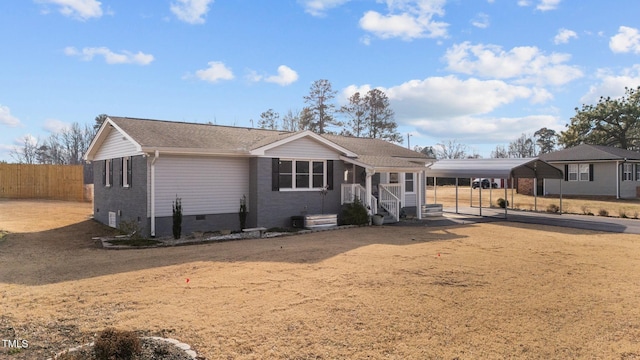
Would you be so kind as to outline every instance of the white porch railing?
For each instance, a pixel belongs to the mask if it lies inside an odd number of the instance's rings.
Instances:
[[[341,204],[351,203],[357,198],[361,200],[366,207],[365,199],[367,195],[365,187],[364,187],[359,184],[341,184]],[[378,199],[370,193],[369,195],[371,203],[371,214],[376,214],[378,209]]]
[[[397,184],[379,184],[378,186],[379,192],[380,206],[388,212],[393,217],[395,221],[399,221],[400,217],[400,198],[401,186]]]

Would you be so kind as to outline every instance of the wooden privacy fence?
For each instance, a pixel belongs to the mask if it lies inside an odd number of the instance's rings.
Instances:
[[[45,165],[23,164],[0,164],[0,198],[16,198],[47,199],[73,201],[84,201],[83,175],[83,165]]]

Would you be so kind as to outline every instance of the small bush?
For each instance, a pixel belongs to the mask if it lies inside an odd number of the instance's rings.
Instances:
[[[100,333],[94,344],[94,354],[97,360],[110,360],[112,359],[127,360],[133,359],[137,355],[141,353],[141,346],[139,337],[134,333],[130,331],[124,331],[111,328],[107,328]]]
[[[628,218],[628,217],[625,210],[623,209],[619,209],[618,211],[620,219],[621,218]]]
[[[547,207],[546,212],[551,213],[558,213],[560,209],[558,205],[554,204],[549,204]]]
[[[356,198],[353,203],[347,204],[344,207],[342,213],[342,220],[345,225],[364,225],[368,224],[369,220],[369,216],[367,210],[360,200]]]
[[[638,210],[634,211],[633,216],[634,219],[638,219],[639,215],[638,211],[636,211]]]
[[[600,209],[598,213],[600,217],[601,216],[605,217],[609,216],[609,212],[605,209]]]
[[[181,199],[176,196],[176,200],[174,201],[172,206],[173,208],[173,221],[172,230],[174,239],[179,239],[181,235],[182,225],[182,210]]]
[[[242,230],[246,228],[246,222],[248,214],[246,202],[246,195],[242,195],[244,196],[240,199],[239,217],[240,225],[240,229]]]
[[[131,240],[138,240],[143,239],[139,225],[136,220],[132,220],[128,221],[120,221],[119,226],[118,224],[118,229],[123,235],[127,235]]]
[[[582,213],[585,215],[589,215],[590,213],[590,211],[587,206],[583,205],[582,204],[581,209]]]
[[[505,208],[509,205],[509,202],[506,200],[502,198],[498,198],[496,202],[499,207],[504,209]]]

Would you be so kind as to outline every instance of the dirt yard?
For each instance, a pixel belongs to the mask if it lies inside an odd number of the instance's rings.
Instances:
[[[28,349],[0,348],[1,359],[40,359],[69,347],[91,341],[96,332],[108,326],[175,338],[190,344],[207,359],[485,359],[519,358],[532,359],[640,359],[640,236],[585,231],[500,222],[442,228],[390,226],[333,231],[271,239],[261,239],[172,248],[112,251],[99,249],[91,237],[110,231],[89,219],[91,204],[54,202],[0,201],[0,229],[11,232],[0,240],[0,339],[28,341]]]

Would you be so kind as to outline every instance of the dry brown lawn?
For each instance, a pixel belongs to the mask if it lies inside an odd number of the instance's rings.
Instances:
[[[583,214],[588,213],[599,216],[601,210],[605,210],[609,216],[616,217],[640,218],[640,199],[619,199],[604,197],[577,198],[564,196],[562,200],[563,213]],[[538,196],[536,200],[533,196],[517,194],[514,190],[512,198],[512,191],[508,188],[506,199],[509,203],[509,209],[513,208],[530,211],[536,210],[544,213],[550,204],[560,205],[559,197],[550,197]],[[436,202],[448,207],[455,207],[455,186],[437,186],[434,197],[434,186],[429,186],[427,193],[427,202],[432,203]],[[473,199],[471,203],[471,189],[467,186],[458,188],[458,202],[460,207],[468,207],[472,203],[476,208],[479,204],[480,193],[478,189],[473,190]],[[497,207],[497,199],[506,197],[504,189],[482,189],[482,207]]]
[[[96,332],[108,326],[175,338],[192,345],[207,359],[493,359],[514,358],[537,359],[640,359],[640,236],[499,222],[449,227],[403,227],[361,228],[270,239],[260,239],[192,246],[138,250],[109,251],[98,248],[90,237],[110,231],[88,218],[92,205],[60,202],[0,201],[0,229],[12,232],[0,240],[0,339],[28,339],[29,347],[18,352],[0,347],[1,359],[39,359],[73,345],[90,341]]]

